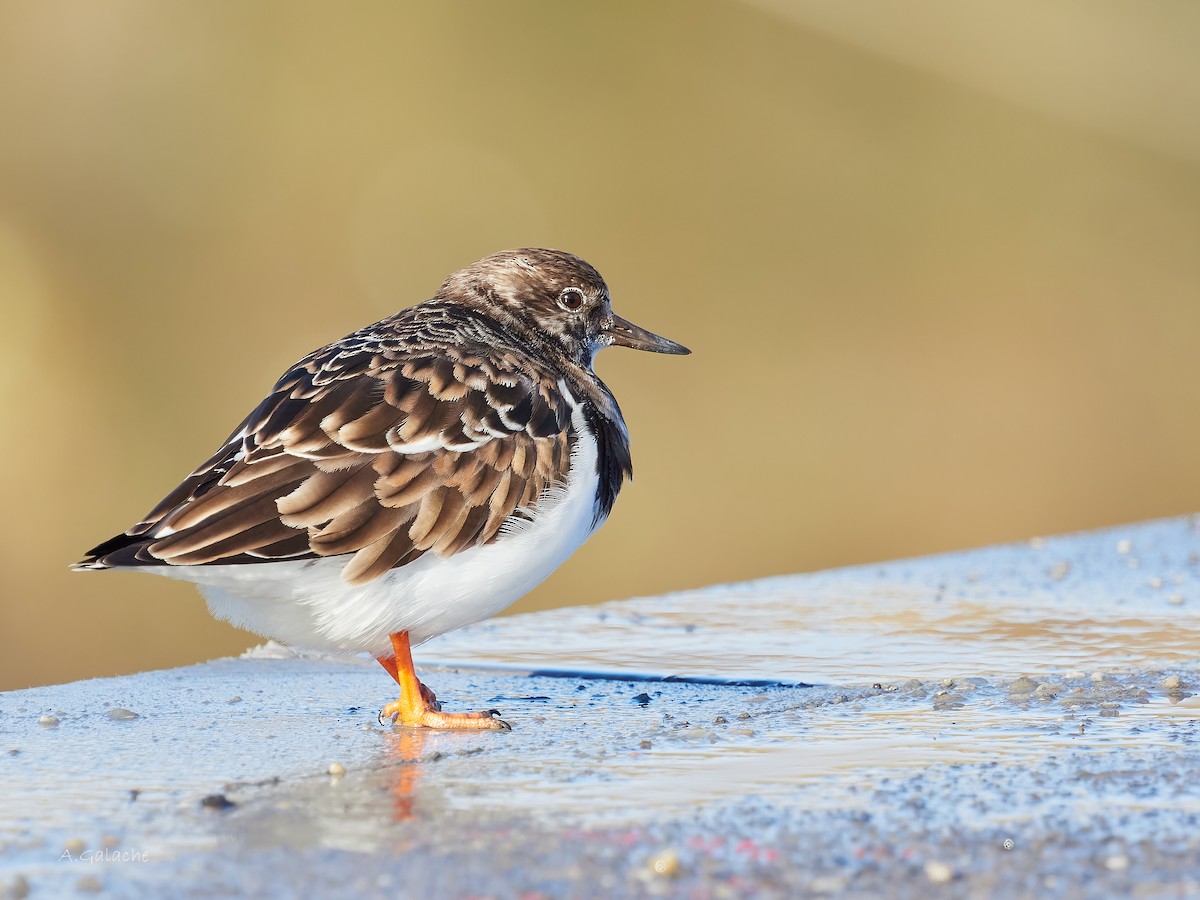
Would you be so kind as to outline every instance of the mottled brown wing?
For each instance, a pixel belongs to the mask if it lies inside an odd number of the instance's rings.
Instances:
[[[446,347],[416,351],[341,342],[310,356],[292,368],[221,449],[127,533],[95,548],[80,566],[244,564],[303,558],[348,556],[342,577],[353,584],[367,581],[431,551],[443,557],[494,540],[507,519],[532,512],[550,487],[564,483],[575,436],[570,431],[570,403],[555,383],[484,355]]]

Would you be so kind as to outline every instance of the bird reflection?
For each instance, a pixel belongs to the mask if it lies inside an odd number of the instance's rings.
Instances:
[[[397,822],[415,819],[414,807],[416,786],[421,776],[421,761],[429,734],[427,729],[398,726],[387,737],[387,756],[389,764],[388,788],[392,799],[392,820]]]

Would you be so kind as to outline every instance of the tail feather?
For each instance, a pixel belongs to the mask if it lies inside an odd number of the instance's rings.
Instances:
[[[88,551],[84,558],[72,564],[70,568],[75,571],[101,570],[119,567],[138,566],[163,565],[163,561],[152,556],[144,549],[156,539],[149,537],[122,533],[111,538]]]

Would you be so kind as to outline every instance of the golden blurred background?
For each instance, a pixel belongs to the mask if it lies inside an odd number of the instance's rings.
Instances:
[[[1001,4],[855,2],[361,3],[6,0],[0,7],[0,391],[6,418],[0,473],[0,689],[168,666],[238,652],[258,639],[211,620],[192,586],[135,573],[72,574],[65,568],[91,546],[132,524],[211,451],[291,362],[312,348],[432,294],[450,271],[501,247],[565,247],[592,261],[608,279],[623,315],[693,347],[686,360],[610,350],[597,367],[622,403],[633,435],[636,476],[606,527],[517,611],[926,553],[1200,509],[1200,3],[1014,0]]]

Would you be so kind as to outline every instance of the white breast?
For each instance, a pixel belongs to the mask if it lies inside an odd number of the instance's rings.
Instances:
[[[390,633],[408,631],[413,644],[493,616],[536,587],[572,554],[601,523],[595,520],[598,508],[597,444],[580,405],[573,404],[572,421],[578,435],[573,448],[565,487],[554,488],[539,501],[533,519],[511,519],[494,542],[443,558],[429,553],[365,585],[349,586],[340,578],[344,557],[225,566],[157,567],[147,570],[198,583],[212,614],[237,626],[297,646],[326,650],[366,651],[376,655],[390,653]]]

